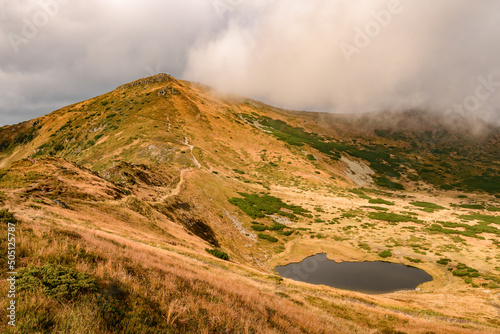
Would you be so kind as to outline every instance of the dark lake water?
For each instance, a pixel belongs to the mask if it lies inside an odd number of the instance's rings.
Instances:
[[[315,284],[325,285],[342,289],[372,294],[388,293],[400,290],[413,290],[419,285],[425,282],[432,281],[432,277],[423,270],[401,264],[377,261],[375,262],[346,262],[338,263],[328,259],[325,253],[309,257],[298,263],[293,263],[283,266],[276,267],[275,270],[283,277],[299,281]]]

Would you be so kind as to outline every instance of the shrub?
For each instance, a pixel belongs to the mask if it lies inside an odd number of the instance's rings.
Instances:
[[[238,193],[244,198],[232,198],[228,199],[229,202],[237,206],[253,219],[265,217],[267,215],[277,214],[289,217],[291,219],[296,219],[296,215],[300,215],[305,216],[308,211],[298,206],[286,204],[281,199],[268,195],[262,195],[262,196],[244,193]],[[280,210],[284,208],[290,210],[294,213],[287,213]]]
[[[469,209],[475,209],[479,210],[484,209],[484,206],[480,204],[462,204],[460,205],[459,206],[459,207]]]
[[[411,216],[392,213],[382,212],[373,212],[369,213],[369,218],[377,220],[383,220],[391,222],[413,222],[420,223],[421,221]]]
[[[31,265],[20,270],[19,269],[17,282],[19,291],[26,290],[35,290],[39,288],[47,295],[54,296],[55,298],[69,300],[74,299],[83,294],[97,291],[97,282],[94,278],[87,274],[79,272],[71,268],[64,267],[59,265],[50,264],[40,267]]]
[[[406,256],[405,255],[405,259],[406,259],[411,262],[416,263],[420,263],[423,261],[420,259],[416,259]]]
[[[440,210],[445,209],[445,208],[439,205],[433,203],[427,202],[412,202],[409,204],[419,207],[434,210]]]
[[[256,231],[263,231],[267,230],[267,226],[259,225],[251,225],[251,228]]]
[[[268,230],[275,231],[281,231],[285,228],[287,228],[287,226],[286,225],[275,222],[274,223],[271,227],[268,227]]]
[[[241,170],[237,169],[233,169],[234,172],[238,174],[245,174],[245,172]]]
[[[370,199],[369,202],[371,204],[376,204],[391,205],[395,205],[395,203],[393,202],[388,201],[378,198],[376,199]]]
[[[452,272],[454,276],[462,277],[464,276],[468,276],[470,272],[465,269],[458,269]]]
[[[435,262],[442,265],[447,265],[453,260],[446,258],[442,258],[438,260]]]
[[[375,183],[379,186],[389,188],[395,190],[404,190],[404,189],[403,185],[400,184],[392,181],[390,180],[386,177],[379,177],[375,179]]]
[[[307,156],[306,156],[308,160],[314,161],[318,160],[314,157],[315,156],[311,154],[307,154]]]
[[[7,209],[4,209],[0,210],[0,220],[2,224],[7,224],[9,223],[14,224],[18,222],[16,218],[14,217],[13,213],[9,212],[9,210]]]
[[[393,255],[390,250],[385,250],[377,255],[381,256],[379,257],[385,258],[392,257]]]
[[[278,241],[278,239],[272,236],[266,234],[260,233],[259,232],[258,236],[260,239],[264,239],[274,243]]]
[[[229,258],[228,254],[222,251],[221,251],[214,249],[210,249],[206,248],[205,251],[214,256],[221,259],[228,261],[229,259]]]

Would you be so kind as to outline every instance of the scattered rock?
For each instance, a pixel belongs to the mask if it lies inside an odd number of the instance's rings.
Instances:
[[[371,176],[375,174],[373,170],[364,163],[351,160],[345,156],[342,156],[341,161],[347,165],[347,169],[344,173],[349,179],[359,186],[368,186],[374,182]]]
[[[293,222],[289,219],[286,217],[281,216],[274,214],[270,216],[271,219],[280,224],[286,225],[288,226],[293,224]]]
[[[237,230],[243,235],[249,239],[255,242],[257,241],[257,238],[255,234],[249,232],[244,228],[242,223],[238,218],[231,215],[228,211],[224,209],[223,212],[226,217],[230,220],[232,224],[235,228]]]
[[[53,204],[54,203],[65,209],[70,209],[70,207],[65,203],[59,200],[53,200]]]
[[[180,93],[178,90],[172,87],[165,87],[161,89],[160,89],[157,94],[160,98],[160,96],[175,95],[179,95]]]

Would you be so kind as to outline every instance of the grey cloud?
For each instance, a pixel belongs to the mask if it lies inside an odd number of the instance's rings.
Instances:
[[[481,98],[475,97],[481,79],[495,73],[494,82],[500,82],[500,66],[497,62],[500,3],[493,0],[470,1],[466,0],[420,1],[400,0],[402,11],[391,15],[388,25],[382,19],[379,32],[347,59],[341,45],[355,45],[355,28],[364,29],[375,21],[372,10],[385,11],[398,0],[251,0],[127,1],[24,0],[20,1],[4,1],[0,15],[0,125],[10,124],[42,115],[63,106],[101,94],[127,82],[160,72],[212,85],[222,91],[250,96],[282,107],[340,112],[357,112],[386,109],[422,108],[445,112],[454,106],[466,105],[466,111],[494,122],[499,122],[500,87],[495,86],[492,91],[481,88]],[[12,32],[22,36],[22,28],[42,11],[40,3],[52,4],[60,2],[55,13],[27,43],[19,44],[19,52],[15,52],[9,39]]]
[[[109,91],[120,85],[162,71],[180,77],[185,69],[188,50],[200,36],[200,32],[208,31],[220,24],[211,3],[203,0],[192,0],[188,2],[168,1],[104,1],[90,0],[85,2],[70,0],[29,0],[5,2],[4,10],[0,18],[0,125],[15,123],[48,113],[56,109]],[[34,16],[43,11],[40,3],[55,5],[60,1],[59,8],[46,24],[38,28],[34,37],[26,38],[27,43],[11,43],[13,33],[24,38],[23,29],[35,20]]]

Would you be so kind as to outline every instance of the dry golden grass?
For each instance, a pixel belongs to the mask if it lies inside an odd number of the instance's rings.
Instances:
[[[57,228],[44,223],[22,221],[18,225],[18,241],[19,267],[30,265],[41,266],[52,263],[74,268],[78,271],[87,273],[99,281],[100,291],[94,296],[83,296],[66,303],[45,295],[40,290],[19,292],[18,297],[18,330],[10,330],[3,324],[6,333],[24,333],[31,325],[35,331],[50,333],[62,331],[71,333],[108,332],[133,332],[138,333],[161,332],[160,328],[174,332],[212,333],[230,331],[241,333],[328,333],[332,327],[344,332],[357,327],[344,320],[333,322],[332,318],[314,315],[311,309],[299,306],[262,289],[252,281],[205,262],[121,238],[106,239],[97,235],[106,233],[82,229],[73,230]],[[111,285],[116,286],[127,295],[125,302],[131,310],[123,314],[123,318],[113,322],[119,328],[111,329],[108,321],[96,312],[98,295],[107,293]],[[141,329],[138,323],[143,321],[142,317],[150,313],[153,319],[150,327]],[[6,299],[1,299],[2,317],[5,317]],[[2,294],[6,293],[6,285],[2,284]]]

